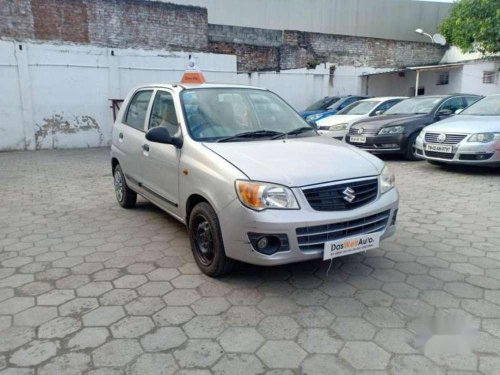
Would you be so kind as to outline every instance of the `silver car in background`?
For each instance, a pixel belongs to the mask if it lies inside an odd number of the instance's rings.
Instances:
[[[380,159],[354,147],[320,135],[286,103],[271,91],[251,87],[207,84],[145,85],[132,91],[122,105],[112,132],[111,162],[116,198],[123,208],[133,208],[138,193],[187,225],[194,259],[205,274],[215,277],[229,272],[235,260],[261,265],[276,265],[319,258],[328,259],[378,247],[379,241],[394,233],[399,196],[394,186],[394,177]],[[329,163],[317,163],[327,159]]]
[[[416,154],[433,164],[468,164],[494,166],[500,166],[500,94],[485,97],[468,107],[457,115],[431,125],[423,129],[416,141]]]

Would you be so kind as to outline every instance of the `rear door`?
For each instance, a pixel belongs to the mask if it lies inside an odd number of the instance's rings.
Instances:
[[[114,135],[119,138],[115,141],[123,156],[122,160],[119,160],[126,178],[130,182],[135,185],[139,184],[142,178],[141,167],[143,152],[142,146],[145,142],[145,122],[150,104],[153,90],[149,89],[145,90],[138,90],[133,96],[125,111],[120,125],[118,129],[118,134]]]
[[[145,140],[142,161],[142,188],[148,192],[153,200],[169,211],[177,214],[179,198],[179,163],[181,150],[173,145],[156,143]],[[148,130],[155,127],[161,126],[167,128],[171,137],[177,137],[181,136],[181,129],[179,125],[178,117],[175,109],[173,93],[168,90],[161,89],[156,91],[151,109],[147,126]]]

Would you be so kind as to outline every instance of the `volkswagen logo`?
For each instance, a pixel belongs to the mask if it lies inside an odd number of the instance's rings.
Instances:
[[[343,196],[343,199],[350,203],[354,202],[352,201],[357,197],[354,195],[355,191],[352,188],[348,187],[343,191],[344,198]]]
[[[437,138],[437,141],[441,143],[443,143],[446,139],[446,134],[442,133],[440,133]]]
[[[357,128],[357,132],[358,134],[362,134],[364,132],[364,128],[362,127],[358,129]]]

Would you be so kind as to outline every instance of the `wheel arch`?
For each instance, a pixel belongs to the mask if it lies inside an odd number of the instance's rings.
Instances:
[[[190,195],[186,201],[185,208],[185,218],[186,226],[189,227],[189,221],[191,213],[193,209],[198,203],[202,203],[203,202],[207,203],[214,208],[214,207],[208,199],[204,196],[198,193],[194,193]]]
[[[113,174],[115,169],[116,167],[116,166],[120,164],[117,158],[116,157],[112,157],[111,162],[112,170]]]

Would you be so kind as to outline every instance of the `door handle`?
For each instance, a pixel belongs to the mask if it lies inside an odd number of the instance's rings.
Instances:
[[[123,133],[119,133],[119,139],[123,139]]]
[[[149,145],[147,144],[143,144],[142,147],[143,150],[147,152],[149,152]]]

